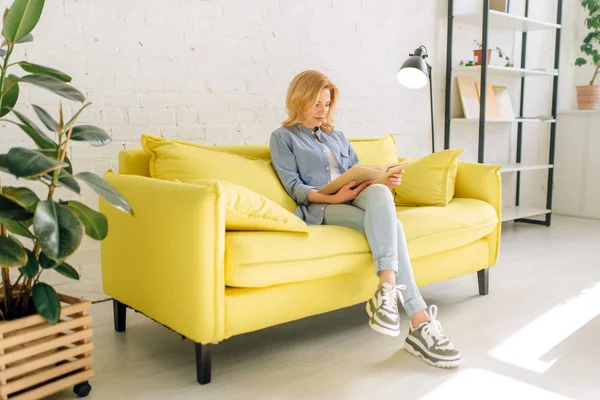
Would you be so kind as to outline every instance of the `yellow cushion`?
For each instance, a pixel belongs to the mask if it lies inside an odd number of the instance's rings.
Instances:
[[[276,231],[299,232],[308,232],[308,227],[306,223],[291,212],[285,209],[262,195],[242,186],[226,181],[218,181],[210,179],[195,179],[185,183],[204,186],[214,184],[219,186],[220,194],[225,200],[225,222],[227,230],[246,231]]]
[[[142,138],[142,147],[151,154],[150,165],[150,177],[166,180],[178,180],[182,182],[198,179],[212,179],[232,182],[247,187],[271,200],[289,211],[294,211],[297,205],[286,192],[273,169],[269,160],[255,159],[223,152],[211,150],[202,146],[158,138],[144,134]]]
[[[394,190],[395,194],[395,201],[396,205],[411,206],[425,205],[434,206],[444,206],[448,204],[454,195],[456,176],[458,167],[457,158],[465,151],[461,149],[457,150],[450,149],[436,152],[420,159],[414,160],[404,167],[401,185]]]
[[[384,166],[398,161],[396,140],[393,135],[389,134],[385,136],[373,138],[361,138],[349,139],[350,143],[357,154],[360,164],[370,166]]]
[[[227,232],[225,236],[225,281],[227,286],[244,287],[260,287],[325,278],[342,274],[359,273],[366,270],[374,272],[374,265],[368,244],[364,234],[348,228],[338,226],[308,225],[308,235],[299,235],[281,232]],[[479,200],[455,198],[445,207],[432,207],[398,208],[398,218],[402,221],[407,237],[409,252],[412,259],[463,246],[482,238],[491,232],[499,221],[497,215],[492,205]]]

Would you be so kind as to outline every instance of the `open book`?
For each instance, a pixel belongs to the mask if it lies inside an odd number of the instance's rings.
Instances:
[[[404,162],[400,163],[394,163],[382,167],[374,166],[368,166],[356,165],[319,190],[318,192],[324,194],[335,194],[346,184],[354,180],[357,186],[366,181],[371,181],[375,184],[385,184],[390,176],[394,173],[403,170],[401,169],[410,162]]]

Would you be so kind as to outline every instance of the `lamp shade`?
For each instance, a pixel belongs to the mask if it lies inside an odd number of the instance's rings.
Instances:
[[[397,74],[397,79],[403,86],[414,89],[422,88],[427,85],[428,79],[428,74],[427,65],[421,56],[414,55],[407,59],[401,67]]]

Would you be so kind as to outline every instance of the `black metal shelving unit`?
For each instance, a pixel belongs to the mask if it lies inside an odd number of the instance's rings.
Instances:
[[[519,112],[517,119],[513,121],[486,121],[486,101],[480,101],[478,149],[478,163],[484,163],[484,157],[486,124],[494,122],[518,122],[516,158],[516,164],[506,164],[503,173],[517,172],[515,207],[511,206],[503,210],[503,221],[524,222],[550,226],[552,214],[552,196],[556,131],[556,122],[558,93],[558,71],[560,59],[561,31],[563,0],[558,0],[556,23],[538,21],[529,18],[529,0],[525,2],[525,17],[510,14],[510,9],[505,12],[490,10],[490,0],[483,0],[483,10],[478,12],[455,15],[454,0],[448,0],[448,17],[445,108],[445,126],[444,149],[450,148],[451,131],[452,127],[451,108],[453,80],[455,74],[471,74],[480,70],[480,98],[485,99],[488,75],[496,75],[521,77]],[[482,66],[453,68],[453,43],[454,25],[456,18],[461,22],[482,27]],[[522,36],[521,61],[520,68],[495,67],[488,64],[488,37],[490,28],[520,32]],[[527,119],[523,117],[525,101],[525,86],[527,77],[553,78],[553,87],[551,107],[551,113],[548,119]],[[525,122],[550,123],[550,139],[548,164],[536,165],[523,163],[522,156],[523,126]],[[527,42],[527,32],[534,30],[555,30],[554,71],[530,70],[526,68]],[[548,169],[546,209],[525,208],[520,205],[521,185],[521,174],[529,170],[541,170]],[[531,219],[538,216],[545,216],[544,220]]]

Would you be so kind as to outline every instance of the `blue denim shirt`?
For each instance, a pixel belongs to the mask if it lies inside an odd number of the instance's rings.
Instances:
[[[272,165],[286,191],[298,205],[295,214],[309,224],[322,224],[326,204],[308,203],[307,196],[310,189],[314,188],[318,190],[328,184],[331,180],[329,160],[325,146],[329,147],[339,164],[340,172],[343,173],[353,166],[359,163],[357,155],[349,142],[342,132],[336,131],[329,135],[319,129],[316,134],[320,141],[315,138],[315,133],[301,124],[291,127],[280,127],[272,133],[270,140],[270,150],[272,161]]]

